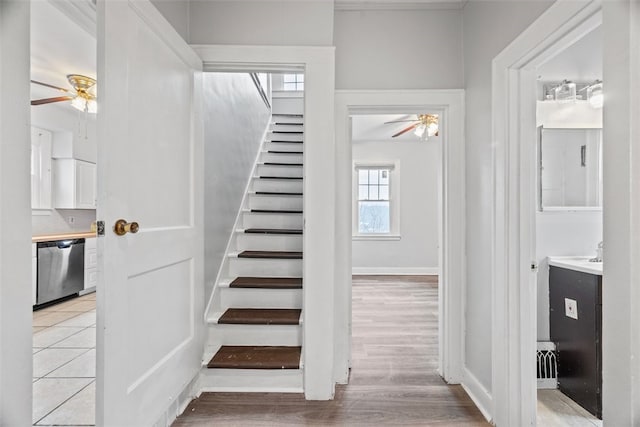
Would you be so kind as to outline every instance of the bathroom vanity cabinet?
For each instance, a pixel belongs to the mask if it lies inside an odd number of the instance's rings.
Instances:
[[[550,259],[549,283],[550,293],[550,339],[556,343],[558,356],[558,387],[562,392],[591,413],[601,419],[602,413],[602,274],[593,274],[564,267],[554,266]]]

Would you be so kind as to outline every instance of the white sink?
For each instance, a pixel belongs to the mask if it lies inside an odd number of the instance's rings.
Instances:
[[[550,266],[560,267],[582,272],[597,275],[602,275],[603,267],[603,262],[593,262],[589,261],[594,257],[582,256],[554,256],[552,257],[548,257],[548,262]]]

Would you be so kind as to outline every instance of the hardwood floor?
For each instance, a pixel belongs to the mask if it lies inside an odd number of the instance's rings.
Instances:
[[[438,355],[438,299],[437,278],[430,276],[353,276],[353,310],[352,367],[349,384],[337,386],[334,401],[307,401],[302,394],[232,393],[203,393],[199,399],[194,400],[176,421],[173,426],[196,426],[223,425],[227,426],[310,425],[356,425],[485,426],[489,425],[461,387],[447,385],[437,373]]]

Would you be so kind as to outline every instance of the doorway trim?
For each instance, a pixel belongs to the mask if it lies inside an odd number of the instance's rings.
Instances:
[[[327,255],[334,253],[335,245],[334,221],[335,217],[335,189],[334,161],[335,153],[334,130],[334,97],[335,47],[249,46],[221,45],[191,45],[204,62],[203,71],[219,71],[266,72],[305,69],[305,93],[304,112],[305,116],[304,187],[303,293],[303,361],[305,398],[311,400],[327,400],[333,398],[335,384],[332,376],[334,345],[333,308],[334,290],[333,286],[335,258]]]
[[[492,368],[493,422],[499,426],[515,425],[536,426],[536,386],[535,359],[537,291],[535,264],[535,184],[536,180],[534,163],[536,144],[535,90],[536,68],[602,23],[601,4],[598,0],[586,2],[556,2],[492,61],[492,119],[494,179],[493,227],[492,256],[493,260],[492,303]]]
[[[335,382],[347,384],[351,359],[351,329],[352,261],[351,255],[352,233],[352,156],[350,116],[356,114],[413,113],[424,111],[440,112],[442,116],[440,125],[443,130],[439,189],[441,195],[440,230],[439,331],[439,373],[449,383],[455,384],[463,381],[464,341],[463,336],[464,314],[464,293],[466,277],[465,234],[465,168],[464,125],[464,89],[446,90],[340,90],[336,91],[336,217],[336,262],[335,274],[336,348],[334,366]]]

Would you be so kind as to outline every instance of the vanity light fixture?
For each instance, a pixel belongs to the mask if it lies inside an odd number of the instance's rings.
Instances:
[[[576,102],[576,84],[573,82],[565,79],[563,82],[558,85],[553,89],[554,97],[556,101],[567,102]]]
[[[597,80],[587,87],[587,98],[591,106],[595,108],[602,108],[603,104],[603,84],[601,80]]]

